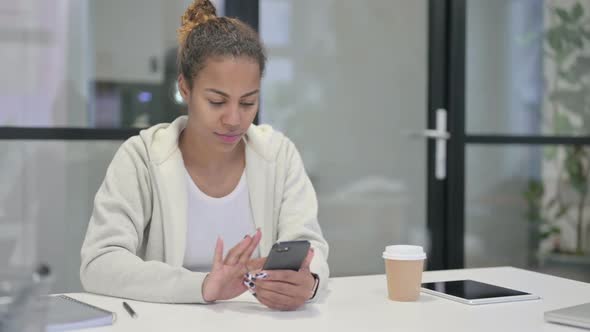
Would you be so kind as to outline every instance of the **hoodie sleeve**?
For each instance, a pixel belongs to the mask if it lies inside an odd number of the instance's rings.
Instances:
[[[305,170],[301,157],[294,144],[289,140],[285,138],[286,142],[286,154],[285,163],[286,171],[283,194],[281,200],[278,227],[278,241],[307,240],[311,243],[311,247],[314,248],[314,257],[310,266],[311,272],[316,273],[319,277],[319,287],[315,299],[317,299],[323,291],[325,291],[329,276],[329,269],[327,261],[329,249],[329,245],[323,236],[318,220],[318,203],[315,191],[311,182]]]
[[[80,277],[84,289],[89,292],[105,295],[152,302],[177,303],[203,303],[201,286],[206,274],[193,272],[181,267],[174,267],[159,261],[145,261],[139,257],[146,240],[144,236],[151,220],[152,206],[152,191],[147,164],[145,146],[138,136],[124,143],[115,156],[107,171],[104,181],[95,197],[94,208],[81,251]]]

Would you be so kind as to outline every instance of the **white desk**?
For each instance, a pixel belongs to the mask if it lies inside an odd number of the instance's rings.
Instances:
[[[478,331],[516,331],[520,332],[557,331],[584,331],[579,329],[546,323],[543,319],[543,311],[590,302],[590,284],[560,278],[509,267],[425,272],[423,280],[428,281],[468,278],[534,293],[541,296],[542,300],[471,306],[424,294],[418,302],[404,303],[389,301],[386,296],[386,285],[384,275],[338,278],[330,279],[329,292],[318,303],[308,305],[296,312],[281,312],[271,311],[256,302],[250,294],[245,294],[232,301],[210,305],[168,305],[128,301],[140,316],[134,320],[124,311],[121,300],[88,294],[68,294],[74,297],[116,312],[118,320],[113,326],[86,330],[90,332],[123,331],[228,331],[232,332],[251,331],[295,332],[318,331]]]

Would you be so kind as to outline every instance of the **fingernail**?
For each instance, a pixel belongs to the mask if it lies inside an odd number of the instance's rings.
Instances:
[[[254,283],[252,279],[248,279],[250,280],[245,280],[244,279],[243,284],[250,289],[255,289],[256,285]]]
[[[259,272],[261,273],[256,273],[254,276],[254,278],[259,279],[266,279],[268,276],[269,275],[265,272]]]

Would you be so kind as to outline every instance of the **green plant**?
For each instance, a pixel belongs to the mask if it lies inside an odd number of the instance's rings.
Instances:
[[[557,134],[586,134],[590,126],[590,54],[584,49],[590,41],[590,19],[584,17],[584,8],[578,1],[569,11],[558,7],[552,8],[552,23],[546,31],[545,36],[548,48],[544,54],[552,61],[555,73],[548,78],[549,88],[549,98],[551,105],[551,114],[553,126],[553,131]]]
[[[530,249],[535,253],[538,249],[538,243],[549,238],[551,236],[560,234],[561,232],[560,228],[552,224],[545,219],[542,212],[545,208],[543,205],[543,199],[545,192],[543,183],[540,180],[530,179],[527,184],[527,188],[523,192],[523,196],[525,199],[527,206],[525,217],[532,226],[531,241],[534,246]],[[559,250],[559,243],[553,245],[555,249]]]
[[[587,48],[590,44],[590,19],[586,17],[584,8],[580,2],[575,2],[571,8],[550,7],[550,25],[544,34],[545,42],[545,56],[550,66],[545,66],[548,99],[544,108],[549,130],[558,135],[586,135],[590,129],[590,57]],[[543,240],[553,235],[561,234],[563,225],[569,225],[575,230],[576,236],[573,254],[584,254],[584,225],[589,221],[585,209],[588,197],[588,187],[590,179],[590,151],[582,146],[556,146],[545,148],[544,161],[557,169],[556,185],[549,191],[544,183],[538,180],[531,180],[523,194],[528,203],[527,218],[530,222],[538,224],[539,240]],[[563,252],[558,241],[553,244],[553,251]]]

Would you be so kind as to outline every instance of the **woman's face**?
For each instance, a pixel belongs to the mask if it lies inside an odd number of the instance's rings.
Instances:
[[[261,77],[258,63],[247,57],[219,57],[208,59],[193,81],[192,90],[180,74],[179,81],[180,91],[188,105],[189,115],[188,127],[199,140],[219,151],[231,151],[236,147],[254,119],[259,108],[259,94]]]

